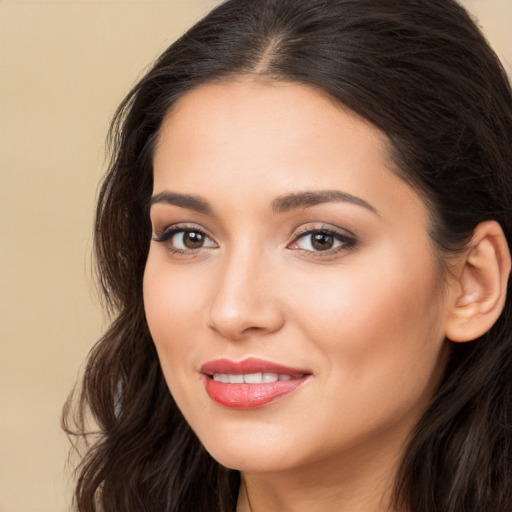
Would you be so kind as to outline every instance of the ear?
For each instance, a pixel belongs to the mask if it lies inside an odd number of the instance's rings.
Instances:
[[[477,225],[470,243],[462,258],[461,263],[457,267],[457,276],[451,286],[453,292],[450,310],[445,328],[445,334],[447,338],[455,342],[464,342],[474,340],[489,330],[501,314],[505,303],[508,278],[511,270],[511,258],[506,239],[500,225],[494,221],[487,221]]]

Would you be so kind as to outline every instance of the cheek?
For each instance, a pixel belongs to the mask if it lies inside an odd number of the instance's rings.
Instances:
[[[433,305],[436,294],[430,283],[421,292],[409,282],[405,284],[396,279],[382,279],[378,285],[368,289],[361,287],[362,279],[356,282],[346,279],[343,287],[317,296],[311,294],[307,303],[303,302],[303,310],[310,312],[301,325],[314,347],[310,347],[313,353],[318,354],[325,395],[343,405],[342,411],[351,411],[348,419],[344,412],[334,421],[345,422],[347,429],[363,433],[375,429],[379,430],[405,418],[410,418],[404,423],[409,426],[421,416],[438,386],[445,366],[443,337]],[[339,434],[337,429],[330,434],[335,438]],[[416,285],[424,280],[419,278]]]
[[[204,290],[200,286],[200,280],[192,279],[178,269],[170,269],[156,258],[152,258],[150,252],[144,275],[144,306],[148,325],[160,357],[165,353],[173,354],[185,350],[187,335],[198,325],[198,321],[204,308],[202,301],[204,296]]]
[[[443,321],[439,304],[442,299],[438,290],[437,273],[426,259],[404,261],[395,254],[393,258],[373,259],[372,263],[364,261],[357,265],[349,266],[329,275],[318,275],[314,286],[302,284],[301,288],[307,289],[309,293],[295,293],[295,319],[308,334],[308,338],[314,341],[330,366],[342,367],[342,374],[373,383],[394,373],[396,379],[407,379],[419,372],[418,377],[428,379],[435,370],[443,341]]]
[[[144,306],[148,325],[160,362],[167,385],[180,409],[187,411],[194,410],[194,396],[190,396],[191,374],[198,380],[200,375],[196,372],[197,361],[191,355],[192,351],[191,341],[200,339],[197,333],[199,322],[205,307],[203,303],[204,291],[200,288],[198,280],[187,278],[186,273],[175,269],[170,269],[166,262],[162,262],[157,258],[152,259],[150,254],[144,276]],[[194,384],[200,384],[199,380]]]

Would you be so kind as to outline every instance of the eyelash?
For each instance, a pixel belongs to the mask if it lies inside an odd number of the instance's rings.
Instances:
[[[354,248],[357,241],[355,236],[327,227],[317,227],[313,228],[307,228],[295,234],[291,243],[287,244],[287,248],[301,240],[313,235],[321,235],[332,236],[339,244],[338,246],[330,249],[314,251],[298,247],[291,249],[306,253],[311,257],[320,258],[331,257],[341,252],[345,252]],[[160,234],[153,238],[154,242],[165,244],[171,240],[177,233],[196,233],[216,244],[205,247],[203,246],[196,249],[181,249],[169,243],[167,247],[170,253],[179,255],[194,256],[202,249],[214,248],[218,246],[203,230],[195,226],[185,225],[176,225],[165,230]]]
[[[165,244],[170,241],[176,234],[181,233],[185,234],[188,233],[196,233],[201,235],[204,239],[213,240],[202,230],[196,226],[182,225],[176,225],[165,230],[160,234],[153,238],[154,242]],[[189,255],[189,256],[197,254],[197,251],[206,247],[201,247],[197,249],[180,249],[170,243],[166,246],[171,253],[181,255]]]
[[[339,246],[322,251],[316,251],[298,248],[294,249],[307,253],[310,257],[319,258],[325,258],[334,256],[342,252],[346,252],[354,248],[357,241],[354,235],[350,235],[344,232],[336,230],[330,227],[316,227],[312,228],[306,228],[296,233],[292,242],[288,246],[295,244],[300,240],[313,235],[323,235],[332,236],[335,240],[339,242]]]

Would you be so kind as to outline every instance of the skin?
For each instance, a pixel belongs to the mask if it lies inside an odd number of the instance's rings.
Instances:
[[[183,232],[163,242],[152,241],[144,279],[144,297],[147,319],[170,391],[188,422],[212,456],[225,466],[243,471],[238,512],[263,511],[369,512],[389,510],[390,489],[406,438],[426,408],[439,383],[449,350],[445,337],[445,325],[450,312],[450,286],[441,279],[435,252],[428,234],[429,218],[420,196],[389,169],[386,136],[375,127],[311,87],[287,83],[261,83],[242,78],[237,81],[200,86],[181,98],[164,120],[154,157],[154,196],[166,192],[198,196],[208,203],[210,211],[199,211],[186,205],[169,204],[156,198],[150,212],[155,239],[172,226],[205,232],[204,244],[193,250],[183,245]],[[207,395],[200,369],[204,363],[221,358],[237,361],[253,356],[288,366],[307,369],[312,374],[299,389],[259,409],[235,410],[218,405]],[[283,195],[325,190],[342,192],[362,201],[333,201],[276,212],[271,204]],[[310,235],[300,234],[306,229],[332,229],[343,236],[331,250],[314,250]]]

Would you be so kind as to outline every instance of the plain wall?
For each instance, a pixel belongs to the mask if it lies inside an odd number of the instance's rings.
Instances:
[[[177,36],[216,3],[212,0],[129,1],[123,0],[44,1],[0,0],[0,378],[0,512],[58,512],[67,510],[70,497],[70,471],[65,467],[69,443],[59,427],[61,408],[90,348],[100,335],[105,323],[91,280],[92,222],[97,183],[104,169],[103,145],[109,120],[117,105],[146,66]],[[512,0],[467,0],[467,4],[477,15],[489,38],[512,71]]]

